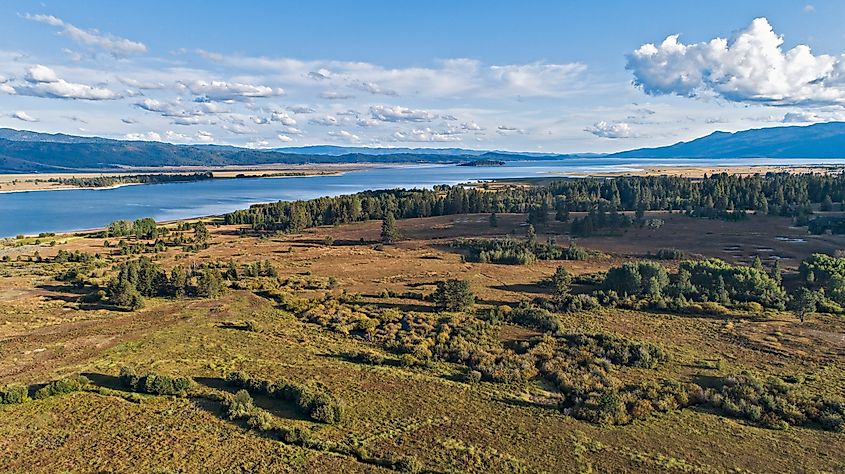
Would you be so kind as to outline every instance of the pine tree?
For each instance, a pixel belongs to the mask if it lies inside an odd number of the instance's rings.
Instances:
[[[394,215],[389,212],[385,214],[382,222],[381,235],[381,241],[386,244],[391,244],[395,242],[399,239],[399,235]]]
[[[551,279],[554,289],[556,297],[560,298],[569,294],[572,277],[569,273],[563,266],[558,266]]]
[[[490,227],[498,227],[498,220],[496,212],[492,212],[490,215],[489,220]]]
[[[536,231],[533,225],[529,223],[527,231],[528,246],[535,247],[537,244],[537,238]]]

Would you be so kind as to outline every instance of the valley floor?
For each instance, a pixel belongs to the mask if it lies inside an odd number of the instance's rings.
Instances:
[[[114,471],[160,472],[386,472],[390,469],[357,455],[283,442],[226,417],[220,405],[202,397],[129,396],[114,382],[122,366],[134,364],[157,372],[192,377],[205,392],[231,392],[220,380],[236,369],[263,378],[322,384],[345,404],[344,421],[333,425],[310,422],[281,400],[255,396],[255,404],[290,426],[309,428],[321,443],[355,446],[380,459],[415,459],[408,471],[447,472],[845,472],[845,434],[800,426],[778,431],[695,407],[660,413],[624,426],[606,426],[579,420],[544,402],[555,397],[553,388],[536,381],[524,383],[466,382],[462,365],[439,361],[424,366],[403,364],[395,354],[358,336],[310,322],[269,296],[244,285],[214,299],[148,299],[144,308],[131,313],[85,301],[85,290],[55,279],[68,265],[27,261],[35,252],[47,259],[61,250],[113,254],[101,237],[57,238],[54,246],[43,243],[0,249],[0,301],[0,383],[36,384],[73,374],[85,373],[98,388],[14,405],[0,405],[0,472]],[[490,227],[486,213],[398,221],[401,242],[379,246],[380,221],[310,229],[299,235],[243,236],[237,226],[211,226],[211,246],[192,254],[171,247],[155,258],[164,269],[184,262],[271,262],[290,297],[305,299],[356,293],[359,302],[376,308],[432,313],[432,303],[410,295],[432,292],[436,281],[453,278],[469,279],[480,309],[514,307],[550,292],[538,283],[562,264],[573,275],[588,274],[671,247],[696,255],[745,264],[758,255],[767,265],[776,258],[787,271],[812,253],[845,249],[845,236],[809,236],[785,218],[756,216],[737,222],[696,219],[677,214],[649,213],[666,221],[661,229],[632,228],[619,235],[578,238],[578,245],[601,253],[584,261],[542,261],[529,265],[470,264],[448,244],[457,237],[525,236],[524,215],[500,215],[498,227]],[[746,370],[762,375],[800,378],[802,393],[837,397],[845,393],[845,321],[841,316],[817,315],[802,323],[789,312],[742,313],[711,316],[614,309],[560,315],[566,331],[611,333],[660,346],[672,357],[657,369],[620,368],[618,377],[631,382],[661,378],[700,384]],[[503,345],[516,345],[542,333],[524,326],[501,324],[497,336]],[[538,231],[540,239],[570,240],[556,222]],[[349,355],[374,351],[392,363],[364,364]],[[130,258],[111,254],[114,261]]]

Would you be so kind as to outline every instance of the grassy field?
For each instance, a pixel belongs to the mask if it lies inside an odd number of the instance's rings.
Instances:
[[[0,383],[40,384],[74,374],[86,374],[92,382],[88,390],[0,407],[0,470],[7,472],[374,472],[394,470],[440,472],[845,472],[845,434],[809,427],[774,430],[699,407],[672,410],[616,427],[579,420],[546,403],[559,395],[543,381],[467,383],[464,365],[439,360],[426,364],[403,364],[400,355],[381,344],[311,321],[255,288],[230,289],[218,298],[148,299],[144,308],[130,313],[85,299],[90,290],[56,280],[56,275],[74,264],[28,261],[35,251],[47,261],[60,250],[101,253],[111,264],[135,257],[114,255],[101,237],[58,238],[56,244],[30,242],[0,249],[9,259],[0,263]],[[845,249],[844,236],[808,236],[784,218],[755,216],[739,222],[696,219],[677,214],[654,213],[667,223],[659,229],[631,228],[621,235],[580,238],[577,245],[598,252],[587,260],[513,265],[469,263],[448,243],[461,236],[525,236],[524,215],[500,215],[498,227],[489,227],[487,214],[403,220],[398,223],[402,241],[379,247],[380,221],[311,229],[299,235],[242,236],[236,226],[211,226],[211,246],[192,254],[172,247],[154,257],[165,270],[187,262],[272,262],[285,295],[296,300],[355,293],[359,306],[432,315],[432,303],[409,294],[433,292],[437,281],[453,278],[468,279],[477,298],[476,311],[515,306],[550,292],[538,283],[562,264],[574,275],[590,274],[671,246],[694,257],[715,257],[743,264],[758,256],[767,263],[777,256],[784,269],[792,270],[811,253]],[[559,315],[563,331],[614,334],[657,345],[671,356],[657,368],[616,367],[613,374],[624,382],[664,379],[708,385],[715,379],[748,370],[758,375],[797,379],[800,394],[839,397],[845,392],[845,321],[841,316],[814,315],[802,324],[792,312],[767,310],[759,315],[737,311],[717,316],[602,308]],[[255,395],[255,404],[283,426],[311,430],[314,444],[289,443],[228,417],[217,399],[235,391],[222,380],[235,370],[265,379],[320,385],[344,403],[344,419],[335,425],[311,421],[286,400]],[[157,373],[193,377],[196,386],[185,396],[130,395],[116,380],[122,366],[135,365]],[[542,333],[534,329],[503,322],[494,328],[498,343],[511,347]],[[555,223],[538,231],[540,240],[570,241],[562,225]],[[372,366],[349,356],[363,351],[380,355],[387,362]],[[104,284],[110,273],[103,267],[98,275]],[[355,454],[339,447],[355,446]]]

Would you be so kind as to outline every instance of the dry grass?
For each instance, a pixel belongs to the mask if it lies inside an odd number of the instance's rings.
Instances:
[[[52,264],[12,262],[0,265],[0,382],[35,383],[78,372],[116,375],[122,365],[134,363],[160,372],[215,379],[233,370],[247,370],[259,377],[321,382],[346,403],[348,416],[339,426],[319,426],[292,416],[284,407],[270,407],[289,424],[315,427],[318,440],[356,441],[378,455],[414,455],[430,470],[485,472],[661,471],[840,472],[845,470],[844,435],[812,429],[768,430],[693,409],[656,416],[627,426],[603,428],[528,402],[547,388],[539,385],[467,384],[454,379],[460,368],[443,362],[426,369],[363,365],[345,360],[342,355],[364,349],[380,350],[362,340],[326,331],[277,309],[272,302],[246,291],[231,291],[217,300],[149,300],[144,310],[132,313],[85,307],[75,291],[52,280]],[[221,417],[219,407],[191,398],[145,397],[140,404],[109,395],[79,393],[0,408],[0,470],[12,472],[101,471],[154,471],[373,472],[379,469],[351,458],[293,446],[261,436]],[[544,292],[535,282],[552,273],[560,261],[521,266],[464,263],[446,244],[457,236],[524,234],[521,215],[500,215],[499,228],[490,228],[484,214],[400,221],[403,242],[376,251],[379,222],[313,229],[300,235],[265,238],[239,237],[234,227],[212,228],[213,246],[194,255],[172,250],[158,257],[165,268],[184,261],[273,261],[282,278],[338,279],[338,289],[301,291],[300,297],[344,290],[364,294],[364,300],[378,305],[425,309],[429,303],[409,299],[376,297],[381,290],[431,292],[433,282],[447,278],[468,278],[483,306],[514,305]],[[716,318],[617,310],[601,310],[563,317],[566,328],[617,333],[661,345],[673,356],[671,362],[655,371],[629,369],[619,372],[624,381],[658,377],[701,382],[748,368],[760,374],[802,375],[806,392],[839,396],[845,389],[843,367],[845,324],[840,317],[816,317],[802,325],[788,313],[742,314]],[[660,231],[631,230],[623,236],[582,238],[578,244],[607,254],[584,262],[561,262],[574,274],[594,272],[665,246],[700,255],[745,260],[762,244],[798,261],[810,252],[843,248],[842,238],[828,236],[797,244],[771,238],[797,235],[786,220],[766,217],[735,223],[691,219],[673,214]],[[38,250],[46,257],[61,249],[103,252],[102,239],[85,238]],[[499,335],[502,341],[522,341],[537,333],[520,327],[504,326]],[[227,329],[222,322],[255,320],[261,332]],[[724,254],[726,245],[741,245],[742,255]],[[323,244],[326,235],[333,237],[334,245]]]

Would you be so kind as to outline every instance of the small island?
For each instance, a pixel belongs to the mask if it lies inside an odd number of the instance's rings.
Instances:
[[[488,159],[481,159],[473,161],[460,163],[457,166],[478,167],[504,166],[506,164],[504,161]]]

